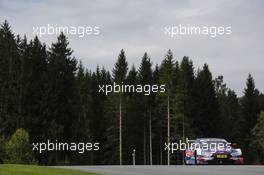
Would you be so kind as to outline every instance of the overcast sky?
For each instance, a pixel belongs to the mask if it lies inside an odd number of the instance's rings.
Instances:
[[[138,66],[145,51],[150,55],[153,64],[160,63],[169,48],[172,50],[175,58],[179,60],[184,56],[189,56],[192,60],[196,68],[201,67],[204,63],[208,63],[214,76],[220,75],[224,75],[224,80],[230,88],[235,90],[240,96],[245,86],[245,81],[249,72],[253,75],[258,89],[264,93],[264,37],[263,33],[264,25],[264,1],[260,0],[219,0],[215,1],[211,0],[206,0],[200,1],[196,0],[176,1],[178,0],[162,1],[154,0],[150,1],[136,0],[127,1],[121,0],[66,0],[62,1],[56,0],[0,0],[0,21],[8,20],[12,27],[13,32],[17,34],[26,34],[30,39],[33,38],[33,26],[61,25],[68,26],[100,26],[100,36],[86,36],[82,39],[77,36],[69,36],[70,46],[74,51],[74,55],[83,62],[86,67],[93,70],[97,65],[112,69],[114,63],[121,49],[125,50],[130,68],[132,64]],[[178,26],[179,24],[197,26],[232,26],[232,34],[214,38],[204,35],[188,35],[171,38],[164,34],[164,26]],[[41,37],[40,40],[48,45],[52,42],[56,41],[56,35],[47,36]]]

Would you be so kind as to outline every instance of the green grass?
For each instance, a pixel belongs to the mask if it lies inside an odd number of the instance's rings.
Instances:
[[[0,163],[0,175],[96,175],[92,173],[80,172],[82,171],[64,169],[58,168],[53,168],[41,166],[23,165],[17,165],[5,164],[1,165]]]

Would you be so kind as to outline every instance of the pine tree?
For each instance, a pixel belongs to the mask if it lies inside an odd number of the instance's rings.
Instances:
[[[92,88],[91,73],[85,69],[82,63],[83,62],[79,62],[76,75],[77,97],[78,97],[77,104],[79,110],[78,111],[78,117],[74,120],[72,125],[73,125],[71,134],[74,139],[74,142],[84,143],[93,142],[92,137],[91,127],[92,109],[92,104],[93,100],[91,90]],[[93,156],[93,152],[86,152],[82,154],[77,153],[75,152],[71,152],[71,164],[84,164],[89,165],[94,164]]]
[[[214,81],[215,90],[217,98],[219,109],[219,121],[221,121],[221,125],[218,126],[218,132],[217,134],[219,137],[227,139],[229,141],[235,142],[241,144],[242,139],[241,141],[242,135],[241,135],[243,127],[241,129],[242,120],[239,102],[239,100],[236,94],[233,90],[227,88],[227,87],[223,80],[223,76],[218,76]]]
[[[107,131],[109,135],[107,137],[107,143],[109,151],[111,151],[111,149],[115,149],[117,146],[116,141],[118,140],[119,144],[118,149],[119,147],[119,165],[123,165],[123,152],[122,147],[123,149],[123,142],[122,144],[123,139],[122,134],[123,123],[122,122],[123,116],[125,113],[124,109],[125,107],[125,96],[126,95],[121,92],[117,93],[119,94],[113,94],[108,98],[107,109],[108,107],[106,114],[108,122],[110,122],[108,128],[107,126]],[[116,63],[115,64],[113,71],[113,81],[117,84],[121,86],[125,81],[127,75],[128,67],[124,50],[121,50]],[[119,135],[118,139],[116,138],[117,134],[115,128],[118,128],[118,135]],[[116,164],[115,160],[117,159],[112,158],[113,162],[112,163]],[[112,152],[112,156],[117,155]],[[118,116],[118,120],[117,121],[116,119],[117,115]]]
[[[50,49],[48,59],[48,77],[49,81],[47,94],[49,103],[47,107],[47,118],[51,127],[47,131],[47,133],[51,139],[58,140],[68,141],[72,140],[71,131],[73,121],[77,119],[77,110],[76,108],[77,100],[76,96],[77,92],[75,81],[75,73],[77,69],[77,63],[76,59],[71,56],[73,51],[68,47],[69,43],[65,35],[64,34],[60,34],[56,43],[53,43]],[[68,159],[68,155],[64,154],[60,158],[56,151],[54,159],[56,163],[59,159],[64,160]]]
[[[132,163],[132,155],[134,148],[136,151],[136,164],[143,164],[142,160],[144,155],[143,154],[143,118],[141,112],[141,95],[137,93],[131,92],[129,92],[126,100],[126,115],[124,115],[123,119],[124,123],[123,128],[123,149],[123,154],[124,158],[123,160],[123,164],[126,164],[131,165]],[[138,77],[138,73],[133,65],[129,72],[127,77],[126,80],[126,84],[128,85],[132,85],[136,86],[139,82]]]
[[[92,137],[92,141],[95,142],[102,144],[104,143],[106,138],[104,136],[106,132],[107,127],[105,126],[104,125],[104,116],[109,117],[104,113],[106,113],[106,109],[105,104],[107,100],[107,96],[103,93],[98,93],[99,88],[97,87],[100,85],[104,85],[111,84],[112,82],[111,78],[110,73],[103,68],[101,70],[98,66],[96,70],[96,71],[92,76],[92,104],[91,102],[92,106],[91,105],[92,110],[90,114],[92,114],[91,119],[91,123],[90,125]],[[102,151],[96,153],[96,155],[93,155],[94,160],[94,164],[102,164],[103,155]]]
[[[247,80],[246,84],[246,88],[244,90],[244,95],[241,100],[241,108],[243,119],[243,124],[242,122],[243,130],[243,141],[244,145],[242,145],[244,149],[244,154],[247,158],[247,162],[249,162],[253,161],[256,153],[251,152],[250,150],[250,146],[249,146],[252,139],[251,131],[257,122],[257,119],[260,112],[258,101],[258,97],[259,93],[257,89],[256,90],[255,85],[253,77],[249,74]]]
[[[178,79],[176,96],[176,106],[177,116],[181,121],[177,123],[180,123],[181,125],[180,129],[181,128],[182,137],[183,141],[186,137],[190,137],[189,138],[193,136],[192,129],[192,123],[194,112],[193,92],[194,84],[194,70],[192,61],[187,57],[183,57],[182,61],[181,61],[178,73]]]
[[[125,53],[123,49],[122,49],[119,55],[116,63],[115,64],[113,71],[113,78],[116,83],[121,85],[124,81],[126,78],[127,73],[128,69],[128,62],[127,64]]]
[[[264,111],[264,95],[262,92],[259,96],[259,100],[260,108],[261,111]]]
[[[240,139],[244,136],[242,134],[243,128],[241,127],[243,119],[242,119],[240,107],[239,102],[239,100],[235,92],[234,91],[229,89],[227,92],[227,102],[226,100],[227,106],[226,105],[227,110],[227,114],[228,118],[226,119],[227,123],[226,122],[225,132],[222,132],[227,134],[223,137],[230,141],[235,142],[241,145],[242,141],[242,139]],[[225,133],[227,132],[228,130],[228,133]]]
[[[153,140],[153,164],[158,164],[162,165],[164,161],[163,159],[164,159],[163,153],[164,151],[164,137],[166,134],[164,130],[164,118],[163,120],[164,114],[164,110],[163,112],[164,104],[164,100],[161,96],[161,94],[153,94],[154,97],[152,110],[153,110],[152,122]],[[160,76],[160,72],[158,64],[156,64],[156,65],[153,72],[153,84],[157,84],[160,85],[160,79],[159,81]]]
[[[212,75],[207,64],[205,64],[202,70],[199,70],[197,76],[195,80],[195,111],[194,126],[198,127],[196,131],[198,136],[203,137],[217,137],[217,127],[219,122],[218,117],[219,112],[214,86],[212,78]]]
[[[162,98],[161,108],[166,107],[166,121],[165,123],[167,124],[167,143],[170,143],[171,141],[171,123],[170,125],[171,119],[171,112],[172,108],[173,94],[172,94],[174,86],[173,81],[174,83],[174,77],[175,73],[174,68],[175,64],[173,59],[173,55],[171,51],[169,50],[166,55],[160,67],[159,74],[159,80],[161,85],[165,85],[166,89],[166,91],[164,94],[160,94],[160,97],[158,98]],[[167,164],[170,165],[170,152],[171,151],[167,150]],[[164,117],[164,113],[165,111],[162,111]]]
[[[46,127],[48,127],[43,124],[49,122],[44,118],[45,114],[44,109],[47,105],[46,96],[47,68],[47,56],[46,49],[45,45],[41,44],[36,36],[33,42],[32,40],[29,45],[25,47],[26,43],[25,38],[22,47],[23,51],[21,57],[22,62],[21,71],[21,83],[22,105],[23,103],[22,109],[22,113],[25,124],[23,127],[28,129],[30,135],[31,141],[35,141],[39,139],[45,139],[39,137],[40,133],[45,133]]]
[[[246,135],[250,135],[250,131],[255,125],[257,121],[257,117],[259,113],[258,99],[258,95],[259,95],[257,90],[255,87],[255,85],[253,77],[249,74],[248,79],[247,77],[246,87],[244,91],[244,95],[242,99],[241,100],[242,109],[242,113],[244,117],[245,121],[245,126],[247,126],[244,131]],[[246,129],[247,128],[249,129]]]
[[[20,62],[18,48],[18,44],[13,33],[9,24],[6,20],[0,27],[0,86],[1,84],[0,91],[0,122],[1,126],[0,133],[6,136],[10,136],[10,134],[14,132],[21,124],[21,119],[18,108],[19,104],[19,84]]]
[[[151,110],[153,95],[151,92],[149,95],[141,94],[141,99],[140,103],[142,104],[143,110],[142,108],[143,120],[144,125],[143,128],[144,142],[143,148],[144,146],[144,164],[148,164],[146,163],[149,162],[150,165],[152,165],[152,125],[151,127],[152,121],[152,110]],[[148,85],[152,85],[153,83],[152,69],[151,68],[152,64],[151,64],[149,56],[148,57],[147,53],[144,53],[144,55],[142,58],[142,60],[139,69],[138,73],[139,72],[138,76],[139,82],[142,86]],[[147,136],[147,133],[149,133],[149,136]],[[147,142],[147,137],[149,138]],[[148,158],[149,161],[148,161],[147,160],[147,156]],[[148,146],[147,144],[148,142]]]

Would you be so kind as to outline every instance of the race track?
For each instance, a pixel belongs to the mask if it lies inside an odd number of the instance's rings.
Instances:
[[[203,166],[184,166],[186,165],[180,166],[181,165],[175,166],[158,166],[152,165],[154,166],[59,166],[62,168],[67,168],[80,170],[85,171],[93,172],[105,175],[264,175],[264,166],[249,166],[251,165],[239,166],[228,165],[220,166],[215,165]]]

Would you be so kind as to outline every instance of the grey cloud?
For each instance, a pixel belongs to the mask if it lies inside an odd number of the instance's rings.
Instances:
[[[54,0],[23,1],[13,0],[15,1],[2,0],[0,3],[0,21],[7,19],[11,24],[14,31],[20,34],[27,34],[28,38],[33,38],[32,31],[33,26],[50,24],[83,26],[90,25],[97,25],[101,27],[101,35],[81,38],[69,36],[71,47],[75,50],[74,55],[82,60],[86,67],[94,69],[96,65],[104,66],[108,69],[111,69],[120,50],[124,47],[130,65],[134,64],[138,65],[142,56],[145,51],[149,53],[152,59],[153,63],[160,63],[165,54],[168,49],[172,49],[176,58],[179,59],[185,55],[190,56],[196,67],[201,67],[204,62],[208,63],[214,75],[224,75],[225,80],[230,88],[234,89],[241,96],[248,73],[252,73],[256,81],[256,85],[260,91],[264,92],[264,71],[263,67],[264,59],[263,40],[264,38],[262,33],[264,25],[263,15],[264,11],[264,2],[260,0],[247,1],[245,0],[236,0],[232,1],[224,0],[208,0],[200,1],[190,0],[186,1],[174,0],[163,1],[159,0],[149,1],[132,0],[134,1],[110,0],[86,1],[77,0],[73,1],[69,0],[64,1]],[[215,26],[220,25],[227,26],[232,25],[232,35],[218,38],[212,38],[204,36],[185,36],[174,38],[170,38],[164,35],[164,26],[169,25],[177,25],[180,24],[201,25]],[[56,40],[56,36],[49,36],[40,38],[49,45],[51,42]]]

